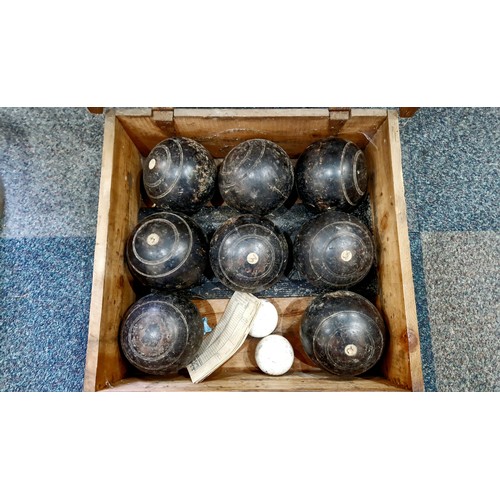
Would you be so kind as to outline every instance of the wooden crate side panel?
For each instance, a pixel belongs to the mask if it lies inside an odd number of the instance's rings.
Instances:
[[[374,234],[377,246],[379,271],[379,305],[383,313],[390,335],[390,339],[383,365],[383,370],[388,379],[399,386],[414,391],[423,391],[423,383],[417,318],[414,291],[403,179],[402,172],[398,117],[397,112],[389,111],[388,117],[365,150],[371,170],[370,192],[374,222]]]
[[[143,156],[147,156],[153,147],[167,137],[168,135],[173,135],[173,132],[168,134],[165,128],[160,126],[153,118],[151,109],[148,115],[145,110],[143,115],[138,116],[130,115],[122,115],[118,116],[118,119],[125,130],[136,146],[139,151]]]
[[[286,150],[291,157],[298,157],[306,147],[314,141],[329,136],[329,125],[330,115],[327,107],[318,109],[284,109],[278,110],[252,109],[242,109],[238,110],[230,109],[208,109],[204,110],[194,109],[174,109],[174,124],[177,135],[186,136],[198,141],[202,144],[216,157],[225,157],[230,150],[242,141],[254,138],[268,139],[275,142]]]
[[[318,392],[376,392],[401,391],[380,377],[368,378],[356,378],[345,380],[339,379],[325,372],[319,373],[300,373],[296,372],[275,377],[270,376],[260,373],[251,373],[234,370],[228,370],[217,377],[213,376],[198,384],[193,384],[188,377],[174,376],[169,378],[149,377],[124,379],[112,387],[108,387],[105,391],[120,392],[182,392],[205,391],[213,392],[218,391],[249,392],[265,391]]]
[[[387,118],[387,111],[376,109],[356,109],[340,111],[327,108],[305,109],[196,109],[182,108],[154,110],[146,108],[125,114],[121,110],[118,119],[143,156],[147,155],[152,148],[161,141],[170,136],[182,136],[189,137],[203,144],[215,158],[224,158],[231,149],[242,141],[253,138],[262,138],[274,141],[284,148],[292,158],[297,158],[308,145],[320,139],[335,135],[354,142],[363,148],[367,145],[380,125]]]
[[[84,390],[89,391],[98,390],[123,378],[126,373],[126,365],[122,358],[117,340],[120,321],[127,308],[134,302],[135,296],[124,258],[124,245],[128,235],[137,222],[139,203],[140,175],[141,155],[111,111],[106,117],[103,150],[103,157],[94,261],[94,268],[89,325],[89,332],[84,384]]]

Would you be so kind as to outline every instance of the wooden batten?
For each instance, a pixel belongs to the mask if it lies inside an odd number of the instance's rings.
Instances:
[[[246,371],[226,370],[219,372],[218,376],[213,375],[201,383],[193,384],[187,376],[175,376],[167,378],[147,377],[125,379],[107,387],[104,391],[117,392],[183,392],[204,391],[211,392],[215,391],[238,392],[271,391],[276,392],[363,392],[392,392],[402,390],[392,385],[385,379],[381,377],[339,379],[325,372],[313,373],[304,373],[296,372],[277,377],[271,377],[258,372]]]
[[[139,152],[114,114],[112,111],[106,115],[105,124],[98,215],[94,261],[94,267],[90,313],[89,331],[84,382],[84,390],[98,390],[123,378],[126,372],[126,365],[122,358],[117,341],[118,329],[122,316],[135,299],[135,295],[128,277],[124,255],[124,244],[130,232],[137,222],[140,196],[140,180],[139,175],[141,158]]]
[[[344,125],[350,118],[350,110],[329,110],[329,134],[332,136],[336,136],[340,131]]]
[[[415,391],[423,391],[423,380],[412,270],[401,161],[398,116],[396,111],[389,111],[388,116],[365,150],[371,169],[370,193],[372,204],[374,234],[378,253],[379,277],[379,294],[378,301],[390,334],[390,341],[384,358],[383,369],[388,379],[400,387]]]

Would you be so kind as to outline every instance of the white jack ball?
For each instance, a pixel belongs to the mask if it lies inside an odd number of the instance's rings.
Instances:
[[[276,307],[270,302],[266,300],[261,300],[261,305],[252,324],[249,334],[251,337],[258,338],[262,338],[274,332],[278,324],[279,316]]]
[[[256,347],[255,356],[258,367],[266,374],[276,376],[285,374],[292,366],[294,359],[294,352],[290,343],[287,339],[280,335],[273,334],[261,339]]]

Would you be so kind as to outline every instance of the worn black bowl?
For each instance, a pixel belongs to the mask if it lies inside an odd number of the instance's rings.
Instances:
[[[284,204],[291,194],[294,183],[294,171],[293,166],[286,152],[279,146],[271,141],[263,139],[250,139],[239,144],[230,151],[225,158],[220,170],[218,180],[221,196],[228,205],[241,212],[262,215],[266,215]]]
[[[296,169],[296,181],[298,193],[306,206],[315,212],[321,212],[331,208],[348,211],[359,205],[366,195],[368,183],[368,173],[364,153],[357,145],[352,142],[333,137],[317,141],[312,144],[302,153],[297,162]]]
[[[139,282],[148,287],[164,290],[172,290],[189,288],[199,283],[208,263],[208,244],[201,228],[191,219],[187,216],[168,212],[159,212],[145,218],[139,222],[128,237],[125,254],[129,269],[133,277]]]
[[[374,262],[374,245],[373,238],[368,228],[355,216],[341,212],[329,210],[306,222],[299,231],[294,243],[294,260],[300,273],[312,284],[322,289],[346,288],[360,282],[368,273]]]
[[[153,148],[143,164],[143,183],[147,196],[157,207],[188,214],[192,214],[200,210],[213,196],[217,177],[217,168],[212,157],[205,147],[192,139],[180,137],[166,139],[158,144]]]
[[[132,366],[145,373],[161,375],[177,371],[190,363],[196,355],[201,345],[204,333],[203,322],[198,310],[190,300],[175,294],[169,295],[158,293],[153,293],[138,300],[127,311],[121,323],[120,336],[120,347],[125,357]]]
[[[224,285],[233,290],[251,293],[259,292],[272,286],[281,278],[285,271],[288,259],[288,244],[285,237],[279,228],[270,220],[260,216],[247,214],[231,218],[221,225],[214,234],[210,243],[210,261],[213,272]]]
[[[300,329],[300,339],[305,352],[314,363],[323,369],[339,376],[354,376],[362,374],[372,368],[379,360],[383,353],[386,340],[386,332],[384,322],[377,308],[365,298],[355,293],[348,291],[335,291],[316,297],[310,304],[303,314]]]

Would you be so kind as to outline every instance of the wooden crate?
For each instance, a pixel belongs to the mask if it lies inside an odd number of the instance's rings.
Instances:
[[[84,390],[139,391],[385,391],[399,390],[423,391],[423,381],[401,162],[398,116],[397,111],[368,109],[210,109],[149,108],[107,111],[105,119],[102,168]],[[257,339],[249,338],[237,354],[202,383],[192,384],[188,376],[176,374],[169,376],[132,376],[120,352],[118,338],[120,321],[128,307],[136,300],[131,278],[124,259],[125,240],[137,222],[141,200],[140,191],[141,159],[162,139],[175,135],[193,138],[205,146],[215,158],[223,158],[237,143],[250,138],[265,138],[277,142],[294,159],[312,142],[333,135],[351,140],[364,149],[370,171],[369,190],[377,252],[379,287],[377,304],[384,317],[389,333],[388,345],[377,372],[347,379],[341,379],[317,368],[306,357],[301,347],[298,332],[302,313],[312,297],[272,298],[280,314],[278,330],[290,340],[296,352],[296,358],[290,373],[280,377],[265,376],[257,367],[253,355]],[[213,324],[223,312],[228,299],[196,300],[202,314]]]

